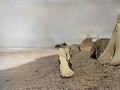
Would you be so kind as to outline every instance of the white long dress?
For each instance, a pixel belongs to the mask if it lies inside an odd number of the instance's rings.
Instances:
[[[66,60],[67,59],[66,56],[65,52],[63,48],[59,48],[59,53],[60,67],[61,75],[64,77],[70,77],[74,75],[74,72],[70,69]]]
[[[68,47],[65,47],[64,50],[67,56],[67,58],[66,56],[67,60],[70,60],[70,53]]]

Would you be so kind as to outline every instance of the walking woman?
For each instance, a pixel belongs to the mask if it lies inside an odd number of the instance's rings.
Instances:
[[[58,45],[57,50],[58,48],[58,52],[60,63],[60,72],[62,77],[70,77],[74,75],[74,72],[70,69],[68,64],[66,55],[65,50],[64,51],[63,45]]]
[[[64,42],[65,43],[62,43],[66,56],[66,59],[70,68],[71,70],[72,68],[72,63],[70,61],[71,57],[69,49],[67,46],[68,45]]]

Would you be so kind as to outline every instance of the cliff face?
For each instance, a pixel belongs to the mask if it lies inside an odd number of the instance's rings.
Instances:
[[[100,39],[95,42],[93,42],[91,49],[92,50],[93,50],[98,47],[103,50],[105,49],[108,44],[110,39],[108,38],[102,38]]]
[[[104,50],[106,47],[110,39],[108,38],[101,38],[95,42],[92,41],[92,38],[86,38],[85,41],[84,39],[80,45],[81,50],[85,51],[89,51],[93,50],[99,46],[100,48],[100,49]]]
[[[80,44],[81,50],[86,51],[90,51],[91,47],[93,43],[92,42],[92,38],[85,38],[87,39],[83,40],[84,41]]]

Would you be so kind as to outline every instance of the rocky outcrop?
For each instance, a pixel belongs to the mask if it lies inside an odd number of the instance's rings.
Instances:
[[[93,43],[92,42],[92,38],[85,38],[87,39],[83,40],[81,44],[80,43],[81,50],[86,51],[90,51],[91,47]]]

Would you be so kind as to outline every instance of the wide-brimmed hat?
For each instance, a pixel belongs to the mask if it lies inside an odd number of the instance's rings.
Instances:
[[[64,42],[60,45],[67,46],[67,43]]]
[[[55,48],[59,48],[61,45],[60,44],[56,44],[55,47]]]

